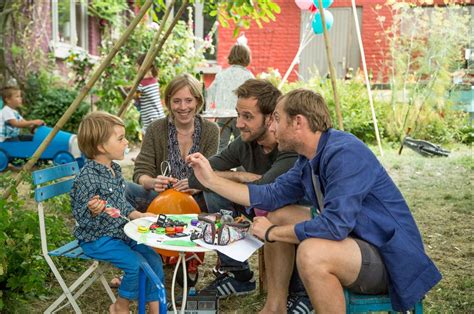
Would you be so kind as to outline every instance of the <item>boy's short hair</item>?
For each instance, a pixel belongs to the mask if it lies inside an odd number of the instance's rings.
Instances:
[[[117,125],[120,126],[125,127],[124,122],[117,116],[101,111],[96,111],[86,115],[84,119],[80,123],[77,136],[79,148],[87,158],[92,159],[96,157],[99,153],[98,146],[107,142],[113,134],[113,127]]]
[[[150,69],[152,73],[153,77],[155,77],[155,79],[158,75],[158,71],[156,67],[154,62],[151,63]],[[140,54],[137,59],[137,63],[140,67],[144,62],[146,57],[146,54]]]
[[[204,102],[204,98],[202,92],[202,85],[196,78],[189,74],[185,73],[177,76],[173,79],[171,81],[167,86],[165,90],[165,104],[167,108],[170,115],[172,116],[171,105],[171,97],[184,87],[188,87],[190,92],[195,98],[198,104],[197,103],[196,113],[199,112]]]
[[[228,63],[231,65],[239,65],[245,67],[246,67],[250,64],[251,58],[251,52],[247,45],[237,44],[235,44],[231,49],[231,50],[228,56]]]
[[[328,107],[324,99],[320,94],[307,89],[296,89],[278,98],[278,102],[283,101],[283,109],[288,116],[292,118],[299,114],[307,118],[310,128],[312,132],[320,131],[323,132],[332,127],[332,123]]]
[[[14,93],[22,90],[18,87],[14,86],[7,86],[3,88],[1,95],[4,101],[5,101],[13,96]]]
[[[257,105],[261,113],[265,115],[272,114],[275,109],[278,98],[282,95],[278,88],[274,86],[271,82],[267,80],[257,79],[249,79],[240,86],[234,91],[238,98],[253,98],[257,99]]]

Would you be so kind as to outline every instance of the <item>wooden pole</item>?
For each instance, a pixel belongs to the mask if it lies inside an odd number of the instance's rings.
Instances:
[[[128,104],[131,99],[133,98],[136,91],[139,83],[150,67],[145,65],[151,65],[154,60],[154,51],[160,38],[162,32],[170,14],[173,9],[176,0],[173,0],[172,3],[167,6],[165,13],[158,30],[156,33],[143,61],[139,68],[137,75],[132,83],[132,87],[128,93],[123,90],[125,99],[120,106],[118,112],[118,117],[123,117],[125,111],[124,109],[124,105]],[[140,80],[136,79],[141,76]]]
[[[34,165],[48,146],[54,137],[69,119],[97,81],[102,73],[110,63],[119,50],[120,49],[136,27],[152,4],[153,0],[146,0],[136,17],[132,21],[105,59],[94,73],[91,78],[81,90],[79,94],[56,124],[53,129],[43,141],[33,155],[24,166],[20,172],[16,176],[12,184],[5,192],[3,196],[4,199],[8,199],[13,188],[17,187],[22,180],[23,174],[30,171]]]
[[[131,89],[126,99],[122,103],[119,110],[117,115],[122,118],[125,114],[129,104],[135,93],[139,84],[155,59],[157,55],[160,51],[184,11],[188,3],[188,0],[184,0],[180,8],[174,18],[166,33],[160,41],[157,47],[152,47],[147,54],[148,58],[146,57],[136,76]],[[159,28],[163,27],[164,23],[162,23]],[[167,15],[171,10],[170,8],[167,12]]]
[[[376,115],[374,107],[372,94],[367,68],[365,55],[360,29],[357,13],[355,2],[355,0],[352,0],[352,7],[357,36],[358,39],[360,52],[363,65],[364,75],[369,98],[369,103],[370,105],[375,132],[376,137],[379,150],[382,157],[385,156],[381,145],[381,141],[379,133]]]
[[[328,63],[330,74],[331,83],[332,83],[335,106],[338,122],[339,129],[343,131],[343,126],[342,115],[340,107],[340,104],[337,92],[336,73],[333,65],[332,56],[332,48],[329,40],[327,27],[326,26],[326,22],[324,14],[324,8],[323,10],[322,0],[318,0],[319,6],[319,11],[321,15],[322,24],[323,28],[325,44]]]

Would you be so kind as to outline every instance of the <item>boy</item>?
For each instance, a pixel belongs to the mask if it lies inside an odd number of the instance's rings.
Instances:
[[[141,257],[145,258],[162,282],[164,278],[161,259],[152,249],[142,244],[138,244],[126,236],[123,230],[126,220],[121,217],[113,218],[109,215],[106,206],[119,209],[122,216],[132,219],[155,215],[135,211],[125,198],[125,181],[122,175],[120,166],[112,160],[122,160],[129,141],[125,137],[125,126],[120,118],[104,112],[93,112],[85,117],[79,126],[78,135],[78,143],[81,150],[86,156],[88,160],[75,180],[71,193],[71,202],[73,214],[77,222],[74,234],[85,254],[95,259],[108,262],[121,269],[125,272],[122,282],[119,288],[117,301],[109,307],[110,313],[129,313],[129,300],[135,300],[138,296],[139,261]],[[158,291],[148,280],[146,288],[146,297],[151,313],[158,313]]]
[[[30,141],[33,139],[33,135],[20,135],[20,128],[31,128],[44,125],[44,121],[39,119],[33,120],[25,120],[16,109],[22,105],[22,101],[21,90],[16,87],[5,87],[2,94],[4,105],[0,112],[0,142],[9,141]]]

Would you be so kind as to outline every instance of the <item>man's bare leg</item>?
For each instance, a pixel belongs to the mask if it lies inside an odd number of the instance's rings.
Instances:
[[[313,307],[317,313],[345,313],[345,302],[343,292],[343,286],[348,286],[356,280],[360,271],[361,265],[361,253],[358,245],[353,239],[347,238],[341,241],[335,241],[317,238],[311,238],[303,241],[298,247],[296,260],[298,269],[305,287],[310,297]]]
[[[273,243],[266,243],[264,251],[265,257],[266,276],[267,284],[267,297],[265,305],[260,313],[286,313],[286,307],[289,284],[293,270],[295,255],[295,251],[294,244],[279,242]],[[280,225],[294,224],[305,220],[309,220],[311,216],[308,208],[300,206],[292,205],[280,209],[274,212],[269,213],[267,217],[273,224]]]

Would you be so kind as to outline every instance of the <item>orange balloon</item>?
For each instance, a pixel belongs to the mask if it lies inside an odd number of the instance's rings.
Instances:
[[[172,189],[167,189],[159,194],[150,204],[147,209],[147,213],[148,212],[159,215],[160,214],[197,214],[201,213],[199,206],[193,197],[189,194]],[[160,249],[155,249],[155,251],[164,256],[178,256],[178,252]]]

